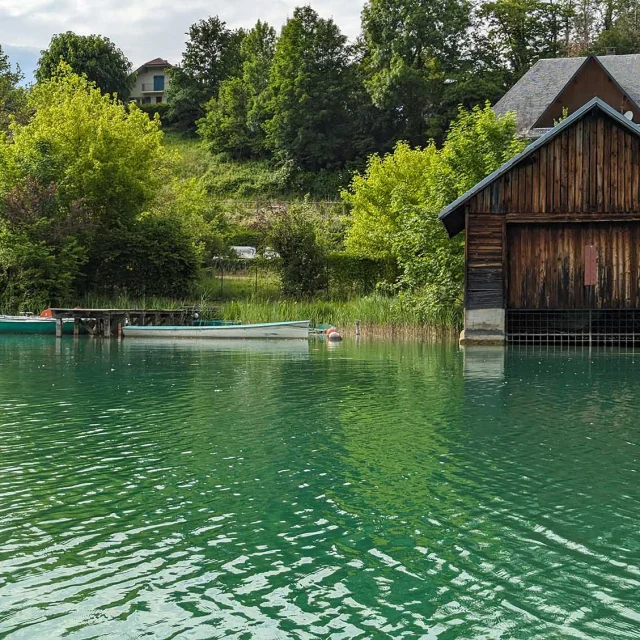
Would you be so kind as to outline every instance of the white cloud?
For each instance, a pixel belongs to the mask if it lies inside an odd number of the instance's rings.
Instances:
[[[96,33],[111,38],[124,52],[136,67],[151,58],[164,57],[173,62],[179,62],[189,26],[200,19],[217,14],[231,27],[250,27],[260,18],[277,27],[281,26],[297,5],[305,4],[305,0],[266,0],[260,3],[253,0],[10,0],[0,0],[0,44],[39,50],[46,48],[53,34],[69,30],[82,34]],[[363,0],[310,0],[310,4],[324,17],[333,17],[345,34],[352,38],[358,35]]]

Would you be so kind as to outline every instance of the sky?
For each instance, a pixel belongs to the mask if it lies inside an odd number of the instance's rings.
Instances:
[[[30,80],[41,50],[47,47],[53,34],[70,30],[83,35],[96,33],[110,38],[127,56],[135,68],[156,57],[168,59],[172,63],[179,63],[189,26],[200,19],[217,14],[232,28],[251,27],[259,18],[279,28],[292,13],[296,5],[309,4],[323,17],[332,17],[348,37],[355,38],[359,31],[360,13],[365,0],[262,0],[0,0],[0,43],[12,62],[20,64],[26,76]]]

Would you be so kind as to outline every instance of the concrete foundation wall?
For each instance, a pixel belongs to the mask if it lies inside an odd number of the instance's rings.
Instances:
[[[465,309],[464,316],[464,329],[460,337],[460,343],[465,345],[474,344],[502,344],[506,341],[505,326],[505,309]]]

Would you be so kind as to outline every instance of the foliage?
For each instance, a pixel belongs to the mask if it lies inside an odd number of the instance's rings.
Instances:
[[[54,35],[47,50],[42,51],[36,72],[36,78],[39,83],[50,79],[56,75],[61,62],[65,62],[77,75],[85,75],[89,81],[94,82],[101,91],[107,94],[117,94],[121,100],[127,100],[134,83],[131,64],[121,50],[107,38],[97,35],[82,36],[69,31],[61,34]]]
[[[227,152],[233,158],[255,157],[265,154],[263,123],[266,117],[266,108],[264,95],[274,53],[276,37],[275,30],[265,23],[259,22],[244,38],[241,45],[242,76],[224,80],[220,85],[217,98],[213,98],[206,104],[206,114],[198,123],[198,133],[209,145],[213,153]]]
[[[101,222],[109,227],[129,224],[154,196],[168,175],[169,158],[162,145],[162,134],[157,120],[151,120],[133,104],[126,108],[110,95],[104,95],[87,80],[72,73],[65,64],[51,80],[37,84],[29,94],[29,104],[35,113],[27,125],[12,124],[12,140],[0,141],[0,194],[29,177],[36,178],[43,184],[54,182],[58,185],[61,201],[67,204],[80,198]]]
[[[241,67],[240,48],[244,34],[243,30],[235,31],[228,29],[225,22],[216,17],[211,17],[193,24],[190,28],[181,67],[169,70],[170,82],[167,99],[171,106],[169,114],[172,125],[183,131],[195,131],[197,121],[205,115],[204,104],[217,95],[220,85],[225,79],[237,76]]]
[[[267,90],[267,109],[271,117],[264,124],[269,148],[281,162],[292,162],[295,168],[310,170],[340,166],[350,157],[350,139],[349,112],[351,73],[346,39],[333,21],[320,18],[310,7],[298,7],[283,28],[276,49]]]
[[[276,222],[270,232],[270,244],[280,256],[280,264],[283,292],[287,296],[298,298],[310,298],[326,287],[326,275],[325,250],[318,238],[315,227],[304,213],[304,209],[292,208]]]
[[[92,259],[99,265],[99,269],[91,270],[96,274],[92,283],[92,290],[116,292],[121,290],[135,296],[149,295],[172,296],[179,296],[189,292],[197,275],[199,264],[197,251],[187,230],[172,217],[166,216],[144,215],[131,229],[117,228],[103,237]]]
[[[206,115],[198,121],[198,133],[210,146],[212,152],[226,152],[234,159],[250,157],[252,153],[254,139],[250,134],[247,123],[250,106],[250,97],[244,81],[240,78],[234,78],[225,81],[221,84],[217,98],[213,98],[206,104]]]
[[[0,45],[0,134],[8,129],[11,118],[15,118],[20,122],[27,121],[29,112],[27,102],[27,94],[25,89],[19,86],[23,76],[18,66],[14,71],[12,68],[7,55],[3,53],[2,47]]]
[[[5,197],[0,205],[0,299],[6,307],[29,308],[38,301],[46,306],[69,300],[82,266],[86,259],[86,253],[77,238],[92,228],[90,214],[80,200],[66,206],[62,203],[56,185],[43,186],[35,179],[29,179],[23,184],[17,185]]]
[[[164,147],[158,118],[152,120],[134,105],[123,106],[115,97],[102,94],[90,81],[73,73],[64,63],[54,77],[35,86],[28,98],[33,115],[27,124],[11,123],[10,136],[0,137],[0,227],[2,235],[0,266],[0,297],[7,307],[34,306],[34,300],[47,303],[67,301],[82,292],[105,286],[170,295],[187,290],[196,277],[200,262],[220,248],[225,231],[217,210],[212,206],[203,184],[195,178],[171,178],[174,159]]]
[[[441,2],[426,0],[369,0],[363,9],[362,22],[366,50],[365,63],[368,74],[365,83],[376,105],[395,114],[394,129],[398,138],[407,140],[413,144],[422,144],[431,136],[437,136],[439,132],[428,126],[428,121],[436,115],[442,102],[447,81],[456,70],[463,55],[465,38],[471,22],[471,4],[465,0],[445,0]]]
[[[366,172],[354,176],[351,187],[343,192],[343,199],[352,206],[352,224],[348,232],[346,247],[350,253],[376,259],[397,259],[401,272],[400,283],[407,298],[424,306],[427,311],[440,306],[459,306],[463,275],[463,244],[461,239],[450,241],[437,217],[440,210],[522,149],[524,144],[515,138],[515,120],[512,114],[498,118],[487,104],[483,109],[478,107],[470,111],[461,109],[458,119],[452,124],[443,147],[439,149],[432,143],[423,149],[412,149],[405,143],[399,143],[393,154],[384,157],[374,156],[370,159]]]
[[[573,14],[570,2],[563,0],[556,2],[547,2],[543,0],[493,0],[482,5],[478,16],[487,27],[486,34],[488,45],[513,73],[515,79],[521,76],[537,59],[544,57],[557,57],[566,52],[568,45],[568,37],[563,38],[562,33]]]
[[[327,254],[328,286],[330,296],[334,299],[350,299],[357,296],[368,295],[374,292],[379,284],[385,282],[391,284],[397,279],[397,264],[392,260],[380,259],[376,260],[342,252],[331,252]]]
[[[152,103],[148,104],[141,104],[136,106],[143,112],[147,113],[152,120],[154,119],[157,114],[161,121],[165,124],[169,122],[169,115],[170,105],[167,103]]]

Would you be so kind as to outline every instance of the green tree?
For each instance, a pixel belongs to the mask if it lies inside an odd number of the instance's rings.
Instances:
[[[263,155],[265,150],[264,135],[262,124],[266,118],[264,92],[267,86],[275,47],[276,37],[275,30],[265,23],[259,21],[253,29],[247,33],[241,44],[242,76],[225,80],[220,85],[217,98],[213,98],[207,103],[205,116],[198,123],[198,134],[209,143],[212,152],[226,152],[235,158],[239,158]]]
[[[223,82],[220,87],[217,99],[213,99],[207,103],[205,117],[198,121],[198,134],[209,144],[210,150],[214,153],[226,152],[235,159],[251,157],[253,148],[252,140],[248,125],[250,98],[247,86],[241,78],[234,78]]]
[[[267,90],[267,108],[271,116],[264,124],[269,148],[281,162],[291,162],[296,169],[313,170],[339,167],[354,154],[351,142],[350,104],[353,75],[350,66],[350,56],[345,37],[331,19],[321,19],[314,10],[307,6],[297,8],[282,30],[276,49]]]
[[[241,68],[240,46],[245,33],[241,30],[235,31],[228,29],[225,22],[216,17],[211,17],[193,24],[190,28],[181,66],[168,72],[171,80],[167,98],[171,106],[169,117],[173,125],[184,131],[195,131],[197,121],[205,115],[205,104],[212,98],[217,96],[220,85],[225,79],[238,76]]]
[[[57,72],[61,61],[67,63],[74,72],[79,75],[86,75],[88,80],[94,82],[101,91],[108,94],[117,94],[121,100],[126,101],[130,94],[134,81],[131,64],[121,50],[108,38],[97,35],[82,36],[69,31],[65,33],[54,35],[47,50],[42,51],[35,76],[38,82],[43,82],[53,77]]]
[[[536,60],[542,57],[558,57],[566,54],[569,48],[569,40],[574,12],[570,0],[549,1],[541,0],[496,0],[483,4],[479,11],[479,18],[485,22],[486,44],[497,58],[502,61],[512,73],[514,80],[524,74]]]
[[[602,29],[588,51],[601,55],[611,51],[617,54],[630,54],[640,52],[640,8],[635,0],[625,0],[619,1],[607,0],[603,5],[603,12]]]
[[[427,0],[369,0],[363,9],[362,19],[368,76],[366,86],[376,105],[395,114],[396,139],[405,139],[414,144],[422,144],[433,136],[437,136],[442,132],[430,125],[430,121],[438,114],[447,82],[456,71],[463,54],[471,18],[471,4],[466,0],[444,0],[438,3]]]
[[[23,76],[18,66],[14,71],[7,56],[3,51],[0,44],[0,133],[7,131],[12,116],[23,122],[28,118],[27,93],[25,89],[19,86]]]
[[[412,148],[406,143],[399,143],[393,154],[371,157],[365,173],[355,175],[349,189],[343,192],[343,198],[352,208],[352,223],[347,235],[346,246],[348,252],[374,259],[396,259],[401,269],[400,287],[419,305],[423,305],[427,316],[460,303],[463,277],[463,241],[458,239],[449,240],[437,216],[441,209],[525,147],[515,136],[516,124],[512,115],[497,117],[488,104],[483,108],[477,107],[470,111],[461,109],[457,120],[453,122],[441,150],[433,142],[424,148]]]

